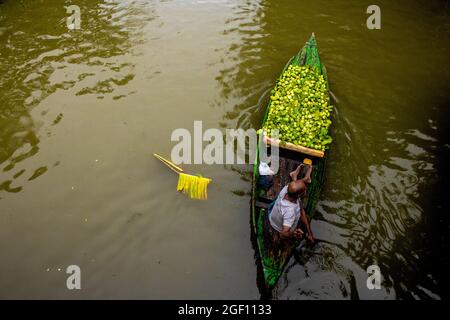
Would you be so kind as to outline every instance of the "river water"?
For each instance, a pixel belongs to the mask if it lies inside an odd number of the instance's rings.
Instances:
[[[251,165],[200,165],[184,166],[213,179],[207,201],[194,201],[176,193],[177,177],[152,157],[153,151],[169,156],[174,143],[170,141],[171,132],[179,127],[192,130],[194,120],[202,120],[204,128],[259,128],[268,93],[287,60],[297,52],[312,32],[316,33],[322,60],[326,64],[337,110],[333,126],[334,141],[327,165],[327,180],[312,225],[318,244],[312,249],[300,248],[301,258],[291,260],[274,294],[274,299],[434,299],[447,297],[444,272],[448,265],[449,202],[446,181],[449,176],[449,89],[450,23],[448,1],[377,1],[381,11],[381,30],[368,30],[366,25],[368,1],[298,1],[176,0],[168,1],[109,0],[105,1],[1,0],[0,11],[0,298],[218,298],[256,299],[260,297],[249,224]],[[67,29],[65,6],[72,4],[80,6],[81,30]],[[66,289],[67,266],[79,265],[82,275],[81,290]],[[378,264],[383,280],[381,290],[368,290],[366,268]]]

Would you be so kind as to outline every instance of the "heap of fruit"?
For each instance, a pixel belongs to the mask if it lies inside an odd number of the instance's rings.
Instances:
[[[327,83],[323,76],[314,69],[307,66],[290,65],[281,76],[272,92],[269,113],[263,129],[269,137],[273,137],[273,130],[278,130],[279,134],[278,138],[282,141],[299,145],[318,150],[324,151],[332,140],[328,133],[328,129],[331,123],[329,119],[334,106],[329,105],[329,96],[327,90]]]

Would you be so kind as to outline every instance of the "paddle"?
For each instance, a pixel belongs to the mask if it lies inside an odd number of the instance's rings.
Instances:
[[[202,177],[184,173],[183,169],[172,162],[157,154],[153,153],[155,157],[167,166],[173,171],[179,175],[177,190],[189,195],[190,198],[194,199],[203,200],[207,199],[207,190],[208,184],[213,180],[206,178]]]

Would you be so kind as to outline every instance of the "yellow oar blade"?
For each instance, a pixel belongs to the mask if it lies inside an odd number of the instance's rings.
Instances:
[[[175,172],[179,174],[178,184],[177,186],[177,190],[189,195],[190,198],[202,200],[207,199],[207,189],[208,185],[212,180],[207,178],[191,175],[184,173],[183,169],[172,162],[159,155],[155,153],[153,155],[171,169]]]
[[[177,188],[177,190],[189,195],[190,198],[194,199],[203,200],[207,199],[207,189],[208,185],[212,180],[210,179],[183,173],[180,173]]]

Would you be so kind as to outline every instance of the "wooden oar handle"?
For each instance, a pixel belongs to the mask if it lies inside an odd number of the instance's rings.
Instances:
[[[172,170],[177,173],[183,172],[183,169],[180,167],[176,165],[172,162],[155,153],[153,153],[154,156],[166,165]]]

